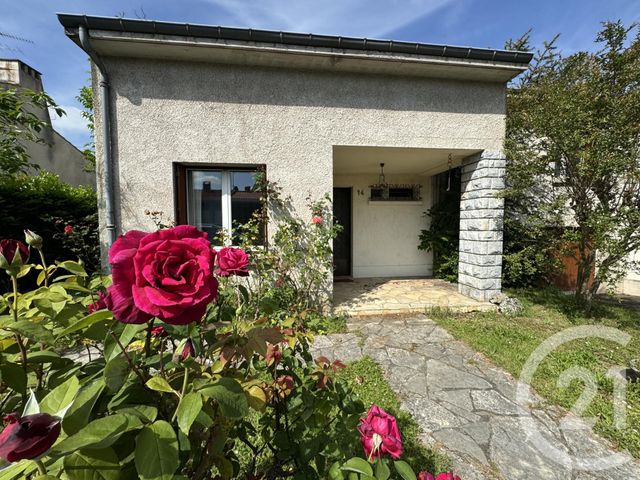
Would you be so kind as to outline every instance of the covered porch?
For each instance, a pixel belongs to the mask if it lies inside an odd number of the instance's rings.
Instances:
[[[421,313],[436,308],[457,312],[488,311],[494,310],[496,306],[492,303],[473,299],[458,292],[457,285],[443,280],[428,278],[361,278],[350,281],[338,281],[334,283],[334,313],[355,316]]]
[[[467,311],[493,308],[488,300],[501,290],[503,200],[496,195],[504,186],[505,161],[501,153],[457,148],[414,148],[355,146],[333,146],[334,215],[344,230],[334,242],[334,303],[336,310],[353,314],[390,312],[410,313],[436,307]],[[459,241],[458,284],[433,279],[433,252],[418,249],[420,231],[429,227],[429,217],[424,214],[442,197],[443,180],[447,189],[447,172],[457,168],[455,191],[445,194],[451,199],[452,192],[459,201],[459,211],[450,220],[459,227]]]

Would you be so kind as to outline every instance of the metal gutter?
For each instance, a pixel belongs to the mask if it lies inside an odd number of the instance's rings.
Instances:
[[[534,56],[531,52],[501,50],[399,41],[311,34],[278,31],[229,27],[135,19],[58,13],[59,22],[67,29],[75,29],[82,26],[88,29],[144,34],[167,35],[206,38],[286,45],[296,45],[310,47],[382,52],[473,60],[479,60],[527,65]],[[67,35],[73,36],[72,32],[67,31]]]
[[[101,79],[99,83],[101,90],[101,115],[103,146],[102,164],[103,169],[101,178],[105,213],[105,225],[107,232],[108,248],[115,242],[117,234],[116,228],[114,204],[113,173],[113,166],[111,148],[111,141],[110,90],[109,77],[105,66],[102,60],[91,47],[89,33],[85,25],[78,25],[78,29],[79,41],[82,48],[89,56],[99,70],[101,75]]]

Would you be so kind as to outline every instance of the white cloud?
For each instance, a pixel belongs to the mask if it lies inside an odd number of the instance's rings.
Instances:
[[[88,134],[89,132],[86,120],[82,117],[80,109],[74,106],[62,105],[61,106],[67,114],[59,118],[54,111],[50,109],[50,115],[53,128],[65,137],[80,134]]]
[[[258,2],[251,0],[206,0],[228,12],[240,26],[247,27],[330,34],[375,37],[382,37],[435,11],[453,2],[453,0],[326,0],[322,1],[312,0],[262,0]]]

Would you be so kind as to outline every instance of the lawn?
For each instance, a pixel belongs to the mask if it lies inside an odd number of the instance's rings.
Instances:
[[[640,311],[618,305],[600,302],[595,306],[591,317],[586,318],[576,306],[572,297],[552,289],[538,290],[518,290],[507,293],[520,299],[524,307],[523,312],[516,316],[504,316],[496,313],[454,314],[444,311],[428,313],[432,318],[451,333],[491,359],[495,363],[518,377],[529,355],[548,337],[567,328],[583,325],[591,325],[613,327],[629,334],[632,340],[625,346],[608,340],[596,338],[574,340],[561,346],[546,358],[537,370],[532,382],[533,388],[550,403],[569,409],[575,405],[585,388],[581,381],[575,379],[565,386],[557,384],[561,374],[571,367],[582,367],[592,373],[597,382],[597,391],[581,416],[596,418],[594,430],[614,443],[618,448],[628,450],[635,458],[640,458],[640,383],[629,383],[627,387],[627,412],[625,425],[618,429],[614,423],[613,404],[613,380],[606,376],[608,369],[615,366],[627,367],[630,359],[640,357]]]

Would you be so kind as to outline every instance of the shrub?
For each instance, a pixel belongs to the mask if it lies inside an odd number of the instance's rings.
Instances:
[[[97,236],[98,229],[97,214],[97,201],[95,192],[88,187],[74,187],[61,181],[58,176],[49,172],[41,172],[36,176],[19,175],[15,176],[4,175],[0,176],[0,209],[3,213],[2,238],[22,238],[25,227],[48,239],[46,253],[48,262],[52,263],[56,260],[64,260],[70,258],[82,258],[88,271],[93,272],[99,267],[99,246]],[[64,229],[68,224],[74,228],[72,234],[65,234]]]

